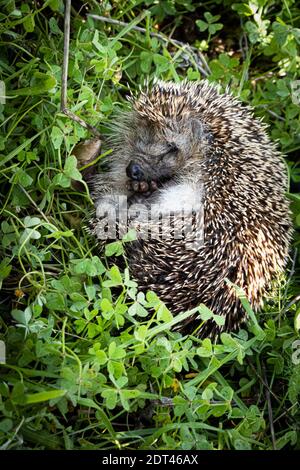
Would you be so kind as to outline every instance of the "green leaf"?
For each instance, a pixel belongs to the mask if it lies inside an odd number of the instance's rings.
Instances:
[[[58,12],[61,5],[61,0],[50,0],[48,3],[48,5],[52,10],[56,12],[57,10]]]
[[[103,274],[106,270],[105,266],[103,264],[97,256],[94,256],[90,259],[84,259],[77,262],[74,268],[75,273],[80,274],[86,274],[92,277],[97,276]]]
[[[234,391],[231,387],[227,386],[226,386],[221,389],[220,394],[224,399],[230,402],[233,398],[234,394]]]
[[[168,58],[162,55],[158,54],[154,54],[153,56],[153,60],[156,66],[156,73],[160,74],[169,70],[170,65],[169,60]]]
[[[1,290],[3,280],[8,277],[11,271],[12,267],[13,266],[9,264],[10,260],[9,258],[4,258],[0,263],[0,288]]]
[[[14,230],[13,226],[9,224],[5,219],[1,224],[1,229],[4,234],[8,234],[14,232]]]
[[[158,309],[157,314],[157,319],[166,323],[172,320],[173,318],[173,317],[170,311],[163,302],[161,304]],[[143,307],[142,308],[144,311]]]
[[[106,407],[111,410],[115,408],[117,404],[118,399],[118,395],[116,390],[112,389],[107,389],[102,392],[101,395],[105,400]]]
[[[251,444],[245,439],[235,439],[233,443],[234,445],[235,450],[251,450]]]
[[[115,255],[118,256],[122,255],[124,252],[124,251],[121,240],[107,244],[105,247],[105,255],[108,257]]]
[[[54,231],[45,237],[46,238],[54,238],[58,240],[65,237],[72,237],[73,235],[73,231],[71,230],[62,231],[56,230],[58,231]]]
[[[23,169],[20,168],[16,171],[15,176],[15,181],[25,188],[31,186],[33,179],[30,175],[23,170]]]
[[[288,29],[287,25],[283,25],[277,22],[275,22],[272,24],[272,28],[274,32],[275,38],[279,46],[281,47],[285,45],[289,32],[289,27]]]
[[[237,408],[233,408],[229,415],[230,419],[240,419],[245,417],[245,415],[244,413],[241,409]]]
[[[208,29],[208,24],[202,20],[196,20],[196,24],[200,31],[203,32],[207,29]]]
[[[70,294],[69,292],[70,299],[75,302],[82,302],[87,303],[87,301],[83,295],[77,292],[71,292]]]
[[[24,219],[24,223],[25,227],[30,228],[28,227],[33,227],[38,225],[41,224],[41,219],[37,217],[33,217],[27,216]]]
[[[19,244],[21,245],[25,242],[29,242],[30,238],[31,239],[39,240],[37,239],[41,238],[41,233],[37,230],[30,228],[26,228],[21,235],[19,240]]]
[[[100,304],[103,315],[103,317],[107,320],[108,320],[113,317],[114,313],[114,308],[110,301],[108,299],[104,298],[105,299],[102,299]]]
[[[102,112],[107,114],[112,112],[113,110],[113,103],[110,95],[109,95],[105,97],[104,98],[100,106],[100,108]]]
[[[143,325],[141,325],[134,331],[134,335],[138,342],[139,341],[144,342],[147,334],[148,329],[147,326]]]
[[[86,325],[86,321],[83,319],[77,319],[79,320],[75,320],[74,325],[75,323],[76,333],[79,334],[85,329]]]
[[[122,241],[125,243],[133,241],[137,239],[137,237],[136,230],[132,229],[131,229],[122,237]]]
[[[45,391],[32,394],[27,394],[25,397],[25,403],[28,404],[39,403],[41,402],[59,398],[63,396],[67,393],[67,390],[52,390],[50,391]]]
[[[240,4],[241,3],[234,3],[231,8],[235,11],[241,15],[250,16],[253,14],[253,11],[248,4],[244,3]]]
[[[32,96],[44,94],[49,91],[53,89],[56,85],[56,80],[54,76],[53,76],[38,72],[35,72],[34,76],[34,80],[32,81],[33,85],[29,87],[16,89],[17,90],[9,90],[7,94],[14,96]]]
[[[34,31],[35,27],[35,22],[34,15],[31,14],[26,16],[23,22],[24,28],[26,32],[30,32],[30,33]]]
[[[209,357],[213,355],[213,351],[211,341],[209,338],[205,338],[202,342],[202,346],[198,348],[197,349],[197,354],[201,357]]]
[[[142,51],[140,54],[140,66],[143,73],[148,74],[150,73],[153,59],[153,54],[147,51]]]
[[[13,309],[11,312],[12,317],[19,323],[24,325],[28,325],[32,315],[30,307],[27,307],[24,311]]]
[[[203,400],[207,400],[210,401],[213,397],[213,390],[211,390],[208,386],[202,393],[202,398]]]
[[[230,348],[235,349],[239,346],[236,339],[232,338],[231,335],[225,332],[224,332],[222,333],[221,334],[221,339],[222,343]]]
[[[107,355],[106,355],[105,351],[101,350],[97,350],[99,351],[96,351],[95,355],[97,359],[97,363],[100,365],[103,365],[107,363],[108,359]]]
[[[141,395],[141,391],[137,389],[124,389],[120,391],[120,395],[121,395],[126,399],[133,399],[137,398]]]
[[[26,400],[25,395],[25,388],[23,383],[21,382],[17,382],[14,386],[11,395],[11,399],[13,403],[21,405],[25,404]]]
[[[110,279],[111,280],[104,281],[102,285],[105,287],[112,287],[116,286],[123,285],[123,280],[120,272],[118,267],[115,264],[107,273]]]
[[[66,305],[65,307],[65,302],[64,297],[61,293],[57,292],[53,293],[50,292],[46,294],[46,305],[48,309],[52,310],[65,311]]]
[[[85,286],[85,290],[87,294],[89,302],[90,301],[91,301],[95,299],[96,295],[96,289],[94,285],[89,285],[91,286]]]
[[[297,441],[297,432],[294,430],[290,430],[288,431],[276,441],[276,449],[279,450],[280,450],[288,444],[295,445],[295,444]]]
[[[201,320],[206,321],[210,319],[214,316],[213,312],[207,307],[204,304],[200,304],[198,308],[198,310],[200,314]]]
[[[128,310],[128,314],[132,316],[136,316],[135,315],[142,317],[146,317],[149,315],[147,310],[138,302],[134,302],[129,308]]]
[[[52,33],[56,35],[61,35],[62,33],[55,18],[53,17],[52,16],[49,20],[49,25],[51,32]]]
[[[51,140],[55,149],[59,149],[64,139],[64,134],[60,128],[56,126],[53,126],[52,129],[50,137],[51,137]]]
[[[218,326],[222,326],[225,325],[226,317],[223,315],[215,315],[214,313],[213,318],[214,322],[215,321]]]
[[[300,397],[300,348],[300,343],[299,341],[298,347],[298,351],[299,353],[297,359],[298,359],[297,363],[295,360],[293,361],[295,365],[294,366],[292,373],[289,379],[288,390],[288,397],[292,404],[296,404],[299,401]],[[297,354],[297,349],[296,352]]]
[[[207,11],[207,12],[204,13],[204,16],[208,23],[213,23],[219,20],[220,19],[220,15],[215,15],[215,16],[211,14],[211,13]]]
[[[60,174],[55,175],[53,179],[53,182],[54,186],[60,186],[64,188],[67,188],[71,186],[71,179],[62,173],[58,173]]]
[[[213,23],[215,24],[210,24],[208,28],[210,34],[215,34],[215,33],[223,28],[223,24],[219,23]]]
[[[77,158],[73,155],[72,155],[67,158],[65,163],[64,170],[65,175],[74,180],[80,181],[82,180],[82,176],[80,172],[77,168]]]
[[[110,299],[105,298],[101,300],[101,308],[103,312],[109,312],[114,310],[114,308],[110,301],[108,300]]]
[[[12,420],[8,418],[7,418],[0,420],[0,431],[4,433],[6,433],[12,430],[14,424]]]
[[[122,347],[116,345],[116,344],[114,341],[110,343],[108,351],[109,358],[114,360],[118,360],[124,358],[126,355],[126,353]]]

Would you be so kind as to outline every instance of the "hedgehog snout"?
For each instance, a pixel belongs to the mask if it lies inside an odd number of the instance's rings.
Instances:
[[[129,178],[135,181],[142,181],[144,178],[144,173],[140,165],[137,163],[131,160],[129,164],[126,169],[126,173]]]

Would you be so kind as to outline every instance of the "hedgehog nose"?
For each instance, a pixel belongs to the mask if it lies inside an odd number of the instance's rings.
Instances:
[[[140,181],[143,179],[144,175],[144,173],[140,165],[134,162],[135,161],[130,161],[129,165],[127,166],[126,171],[127,176],[133,180]]]

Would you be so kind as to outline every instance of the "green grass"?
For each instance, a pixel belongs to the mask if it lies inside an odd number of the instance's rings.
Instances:
[[[61,0],[50,0],[29,5],[19,1],[0,2],[0,61],[1,79],[6,85],[6,104],[0,104],[1,256],[0,272],[1,300],[0,338],[6,345],[6,364],[0,364],[0,445],[2,449],[259,449],[299,448],[299,420],[300,368],[295,341],[299,338],[299,234],[296,230],[288,271],[256,320],[250,311],[251,322],[237,335],[223,334],[218,344],[169,331],[177,321],[153,292],[143,295],[126,270],[114,266],[110,258],[116,253],[122,258],[124,240],[107,247],[105,257],[83,228],[92,206],[88,189],[79,194],[72,186],[70,181],[82,179],[71,152],[77,142],[90,136],[87,131],[60,113],[60,93],[63,38],[63,5]],[[70,109],[101,130],[112,117],[115,110],[126,105],[128,85],[134,93],[148,76],[177,81],[185,77],[191,80],[202,78],[195,52],[169,40],[163,41],[149,34],[158,29],[168,37],[171,33],[184,42],[189,41],[205,55],[211,72],[208,78],[224,88],[230,84],[232,93],[255,108],[255,113],[270,125],[269,133],[285,154],[290,178],[288,191],[296,228],[300,226],[300,171],[298,154],[300,147],[299,79],[300,10],[295,0],[269,2],[264,0],[232,4],[228,1],[204,2],[169,0],[162,2],[122,0],[116,3],[88,1],[89,12],[124,21],[128,26],[115,26],[84,18],[81,1],[74,1],[72,10],[68,99]],[[132,29],[135,24],[146,28],[145,35]],[[200,307],[203,322],[208,312]]]

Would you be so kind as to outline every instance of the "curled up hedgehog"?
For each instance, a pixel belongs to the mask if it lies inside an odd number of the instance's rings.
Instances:
[[[291,229],[289,205],[285,196],[286,170],[279,152],[266,134],[265,125],[253,117],[251,110],[229,94],[220,94],[215,86],[205,81],[173,83],[159,81],[136,98],[130,98],[131,110],[122,113],[111,127],[111,132],[106,145],[113,150],[106,161],[107,169],[93,177],[92,190],[97,215],[91,222],[93,234],[103,240],[103,221],[112,208],[117,212],[118,231],[123,224],[133,226],[137,233],[137,240],[127,244],[127,257],[132,276],[142,290],[153,290],[175,314],[192,309],[202,303],[216,314],[225,316],[225,325],[219,328],[212,319],[206,322],[197,334],[214,336],[222,331],[236,331],[246,319],[246,314],[234,289],[226,279],[243,289],[254,310],[261,306],[263,297],[274,278],[283,271],[287,260]],[[192,333],[201,322],[192,314],[181,326],[183,333]],[[127,223],[121,220],[125,211],[129,213]]]

